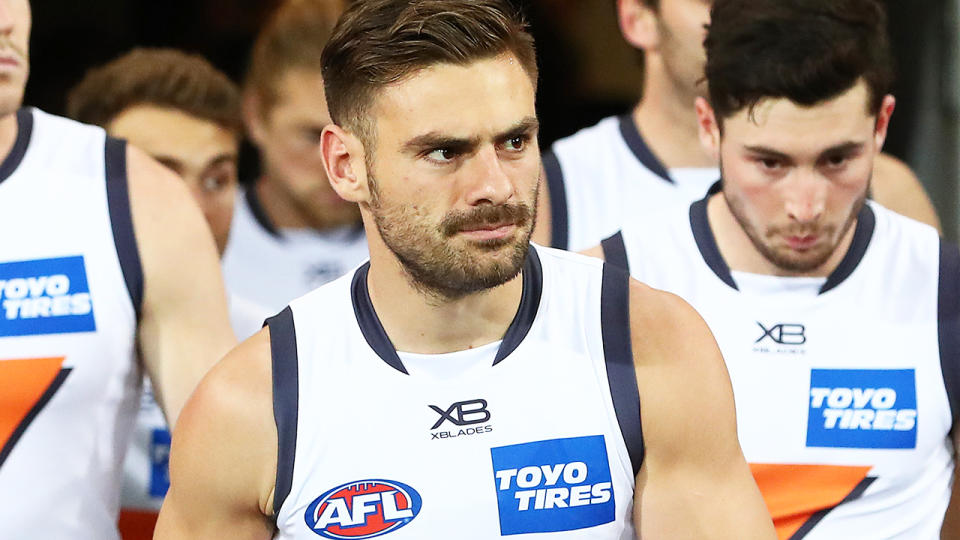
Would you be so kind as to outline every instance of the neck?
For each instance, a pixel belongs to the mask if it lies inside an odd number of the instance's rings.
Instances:
[[[265,175],[255,182],[254,187],[259,201],[264,212],[272,225],[278,229],[299,229],[310,228],[311,226],[304,213],[293,197],[274,180]]]
[[[648,54],[644,80],[643,97],[633,110],[633,118],[646,142],[656,156],[667,168],[708,167],[715,167],[716,163],[702,147],[699,140],[697,120],[694,104],[696,94],[688,91],[674,84],[666,72],[659,57],[654,54]]]
[[[464,350],[484,345],[502,339],[517,312],[522,293],[522,274],[500,286],[452,300],[439,298],[424,292],[414,285],[396,257],[386,248],[375,234],[368,235],[371,258],[367,284],[371,300],[382,325],[397,351],[426,354],[437,354]]]
[[[738,271],[756,274],[790,277],[828,277],[839,265],[850,248],[856,228],[855,218],[828,259],[818,267],[804,272],[786,270],[774,264],[757,249],[732,212],[721,192],[709,198],[707,209],[708,220],[721,255],[731,271]]]

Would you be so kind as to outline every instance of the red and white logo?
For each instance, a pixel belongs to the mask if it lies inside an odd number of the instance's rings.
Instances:
[[[376,479],[353,482],[333,488],[314,500],[308,507],[304,516],[307,524],[313,532],[325,538],[336,539],[367,539],[384,535],[406,525],[416,517],[421,507],[421,497],[413,488],[397,481]]]

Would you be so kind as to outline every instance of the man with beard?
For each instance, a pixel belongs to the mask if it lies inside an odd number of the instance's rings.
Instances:
[[[710,0],[616,0],[622,36],[642,54],[644,69],[640,100],[632,110],[620,116],[607,118],[595,125],[556,142],[544,157],[546,188],[541,198],[540,215],[534,237],[535,241],[563,249],[582,250],[593,246],[618,230],[631,215],[649,213],[670,204],[687,204],[701,198],[719,175],[715,158],[699,147],[694,101],[709,90],[702,76],[705,59],[703,47],[704,27],[709,21]],[[881,153],[875,161],[875,178],[870,195],[877,201],[898,212],[938,227],[939,220],[920,182],[904,163]]]
[[[875,157],[882,147],[895,103],[888,93],[892,79],[884,9],[877,0],[716,0],[706,42],[710,100],[696,100],[701,142],[721,165],[722,180],[703,201],[634,220],[601,245],[608,262],[621,261],[637,279],[685,298],[703,315],[720,344],[733,383],[741,444],[782,538],[938,538],[946,511],[943,538],[957,538],[957,482],[951,495],[960,377],[960,251],[940,240],[936,230],[866,201]]]
[[[327,173],[336,192],[359,205],[369,237],[370,261],[356,271],[297,300],[221,362],[196,392],[174,437],[170,489],[158,522],[158,539],[367,537],[484,539],[541,533],[543,538],[624,539],[635,537],[774,538],[774,531],[736,442],[732,402],[721,359],[702,321],[684,302],[631,281],[627,275],[594,259],[529,245],[540,170],[534,101],[536,68],[532,39],[502,0],[371,0],[352,4],[341,19],[323,54],[325,90],[334,125],[323,129],[322,148]]]
[[[176,175],[133,146],[105,134],[104,130],[20,106],[29,69],[28,48],[32,14],[28,0],[0,1],[0,220],[0,407],[0,538],[116,539],[122,462],[140,400],[141,380],[148,374],[171,427],[187,398],[208,367],[235,344],[228,322],[224,291],[212,235],[187,187]]]

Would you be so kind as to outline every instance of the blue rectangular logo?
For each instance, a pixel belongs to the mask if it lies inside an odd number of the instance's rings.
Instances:
[[[66,257],[4,263],[0,263],[0,337],[73,333],[95,331],[96,327],[83,256]]]
[[[501,535],[568,531],[591,527],[614,521],[616,508],[606,447],[603,435],[541,441],[495,448],[491,449],[495,488],[498,500]]]
[[[811,373],[807,438],[807,447],[894,449],[907,449],[916,447],[918,417],[917,412],[915,371],[911,369],[893,370],[843,370],[813,369]]]
[[[171,440],[171,435],[168,429],[156,428],[152,432],[150,451],[150,455],[151,477],[149,487],[149,493],[151,497],[164,497],[168,491],[170,483],[169,474],[169,459]]]

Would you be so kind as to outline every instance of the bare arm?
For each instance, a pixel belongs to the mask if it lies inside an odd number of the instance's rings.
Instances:
[[[930,225],[942,233],[941,225],[935,209],[921,182],[906,164],[887,154],[880,153],[875,160],[873,180],[871,187],[873,199],[882,205],[900,214]]]
[[[184,184],[171,172],[138,149],[127,145],[127,168],[131,210],[143,272],[144,292],[141,319],[138,328],[138,343],[142,359],[170,425],[174,424],[181,408],[206,371],[235,344],[226,308],[226,298],[217,255],[211,234],[202,214]]]
[[[631,328],[642,415],[642,424],[646,454],[637,481],[634,517],[638,533],[644,539],[679,538],[715,539],[776,539],[776,534],[770,517],[738,444],[732,390],[723,360],[709,329],[696,312],[680,298],[631,281]]]
[[[227,538],[241,540],[263,540],[271,538],[274,526],[270,519],[277,463],[277,430],[273,419],[269,337],[269,330],[264,329],[230,353],[204,379],[185,407],[173,438],[170,465],[171,486],[164,502],[156,528],[155,540],[211,540]]]
[[[535,227],[531,239],[532,241],[540,245],[551,247],[552,237],[552,220],[549,187],[546,178],[546,174],[544,166],[541,163],[540,176],[539,197],[537,203],[537,215]]]

